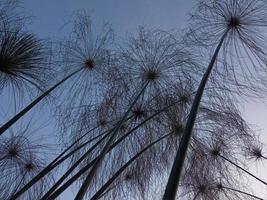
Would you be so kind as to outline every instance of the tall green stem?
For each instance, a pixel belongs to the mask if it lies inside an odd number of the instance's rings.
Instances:
[[[93,197],[91,197],[91,200],[95,200],[99,199],[99,198],[104,191],[105,193],[105,191],[125,169],[130,165],[140,156],[147,150],[157,143],[159,142],[170,135],[172,133],[170,133],[161,137],[148,145],[144,148],[138,153],[134,156],[121,167],[106,183],[95,193]]]
[[[83,160],[100,144],[104,141],[104,139],[108,137],[109,135],[109,133],[108,133],[96,143],[88,150],[83,154],[83,156],[78,159],[64,174],[49,190],[42,198],[41,200],[43,200],[47,199],[58,186],[66,179]]]
[[[38,97],[22,110],[13,117],[3,125],[0,129],[0,135],[1,135],[10,127],[15,123],[23,116],[28,112],[43,99],[47,96],[54,90],[63,83],[70,78],[82,70],[82,68],[80,68],[67,76],[53,86]]]
[[[54,199],[63,192],[74,182],[91,167],[96,160],[98,158],[96,158],[93,160],[84,167],[81,169],[79,171],[57,190],[47,199],[50,200]],[[110,151],[114,148],[127,137],[141,126],[150,120],[157,115],[161,113],[165,110],[172,106],[173,106],[179,102],[181,101],[178,101],[174,103],[170,105],[169,105],[164,108],[160,110],[155,113],[139,124],[124,135],[111,145],[108,151]]]
[[[232,161],[225,157],[219,154],[218,156],[230,163],[239,169],[243,171],[252,177],[259,181],[265,185],[267,185],[267,182],[264,181],[251,173],[238,165]]]
[[[23,181],[23,180],[25,177],[27,173],[28,172],[24,172],[24,173],[20,181],[16,187],[15,188],[13,192],[13,196],[14,195],[21,185]]]
[[[70,168],[68,170],[53,186],[42,198],[41,200],[46,200],[51,194],[52,198],[55,194],[58,195],[62,192],[75,181],[86,171],[92,166],[99,156],[90,162],[83,168],[77,173],[80,175],[76,176],[77,174],[70,179],[67,183],[67,184],[64,184],[61,188],[63,187],[65,189],[59,189],[60,193],[58,193],[58,190],[54,192],[59,185],[65,180],[68,176],[86,157],[93,149],[89,149],[89,151],[87,152]],[[112,150],[115,147],[128,136],[132,133],[142,125],[150,119],[153,117],[150,117],[150,118],[141,123],[134,128],[132,129],[126,134],[120,138],[114,143],[111,145],[108,151]],[[71,184],[68,184],[69,182]],[[55,193],[53,194],[52,194],[53,192]],[[50,196],[49,200],[51,198]],[[94,146],[93,148],[95,148]]]
[[[185,128],[181,141],[178,148],[177,152],[171,171],[165,191],[163,198],[165,200],[174,200],[176,195],[177,189],[183,167],[183,165],[188,147],[189,145],[192,133],[199,106],[204,90],[210,74],[213,68],[215,62],[218,56],[218,54],[227,35],[228,31],[229,30],[227,30],[222,37],[217,47],[205,73],[203,76],[195,96]]]
[[[236,192],[249,196],[259,200],[266,200],[262,198],[256,196],[243,191],[228,187],[224,186],[222,186],[222,188]]]
[[[68,147],[58,156],[48,165],[39,173],[33,178],[19,191],[13,196],[12,197],[10,200],[16,199],[36,183],[47,174],[53,170],[54,168],[58,166],[66,160],[76,152],[90,143],[96,139],[104,135],[104,137],[97,142],[94,146],[91,151],[99,145],[114,129],[115,128],[111,128],[110,130],[105,131],[102,133],[90,139],[73,150],[63,157],[62,156],[69,150],[84,137],[92,131],[99,127],[97,126],[87,132],[75,141]],[[125,120],[132,118],[130,117]],[[89,151],[88,155],[90,153]],[[85,155],[84,158],[86,157]]]
[[[111,145],[117,134],[117,133],[125,121],[132,108],[143,93],[148,85],[150,83],[148,82],[144,84],[144,85],[128,109],[122,118],[122,119],[113,132],[110,137],[100,154],[100,155],[95,162],[86,178],[77,194],[75,198],[75,200],[81,200],[83,199],[90,184],[92,180],[95,175],[97,170],[109,148]]]
[[[83,138],[90,133],[96,129],[100,127],[98,126],[97,126],[93,128],[88,131],[80,137],[77,139],[69,146],[54,159],[49,165],[51,165],[58,161],[58,159],[59,159],[75,145]],[[105,132],[92,138],[87,142],[89,143],[93,141],[98,138],[104,134],[105,134]]]
[[[98,157],[94,159],[84,167],[81,169],[72,177],[58,189],[51,195],[50,195],[48,199],[44,199],[47,200],[53,200],[56,198],[63,192],[72,184],[83,174],[88,170],[90,169],[90,168],[94,163]],[[127,137],[136,130],[144,124],[163,112],[167,109],[175,105],[180,102],[182,101],[180,100],[178,101],[171,103],[173,104],[168,105],[147,118],[139,124],[133,128],[128,132],[111,145],[108,151],[110,151],[114,148]]]
[[[103,193],[100,195],[98,199],[102,198],[104,196],[116,187],[116,185],[113,186],[109,188]]]
[[[89,140],[73,150],[63,157],[61,157],[79,141],[79,140],[83,138],[86,134],[85,134],[78,139],[74,142],[68,147],[58,156],[39,173],[34,177],[24,186],[15,194],[12,196],[10,200],[15,200],[36,183],[47,174],[53,170],[54,168],[58,166],[67,159],[80,149],[104,134],[105,132]],[[94,128],[87,132],[88,133],[95,129],[96,128]]]

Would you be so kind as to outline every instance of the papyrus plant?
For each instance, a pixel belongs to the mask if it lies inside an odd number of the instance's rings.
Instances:
[[[221,74],[232,77],[234,83],[237,87],[241,84],[247,85],[252,91],[260,86],[265,86],[265,81],[261,78],[262,74],[266,74],[266,47],[265,49],[266,39],[265,32],[267,24],[265,18],[267,5],[265,1],[259,0],[230,0],[226,1],[199,1],[197,8],[191,19],[190,31],[192,42],[191,44],[197,45],[201,44],[207,47],[212,46],[214,51],[208,66],[199,85],[198,90],[195,96],[180,145],[176,155],[164,196],[164,200],[173,200],[175,197],[181,173],[183,168],[183,164],[194,126],[195,121],[203,92],[211,74],[216,64],[216,60],[222,58],[226,68]]]

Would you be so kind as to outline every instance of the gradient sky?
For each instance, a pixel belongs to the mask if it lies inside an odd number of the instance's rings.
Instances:
[[[160,28],[165,30],[178,29],[186,26],[188,17],[187,13],[193,6],[196,0],[21,0],[23,6],[29,14],[35,16],[31,28],[37,34],[42,37],[61,38],[69,32],[62,27],[67,20],[67,17],[71,15],[73,11],[78,10],[85,9],[90,16],[91,14],[94,25],[100,25],[108,21],[113,27],[116,34],[122,37],[134,31],[140,24],[147,27]],[[249,102],[241,105],[241,108],[245,118],[260,132],[263,140],[267,143],[266,131],[267,129],[266,121],[267,117],[267,108],[262,102]],[[262,197],[267,196],[267,191],[255,183],[253,185]],[[267,172],[264,176],[261,172],[263,168],[259,164],[259,168],[252,168],[259,176],[267,179]],[[69,191],[61,197],[65,200],[73,199],[70,191]]]

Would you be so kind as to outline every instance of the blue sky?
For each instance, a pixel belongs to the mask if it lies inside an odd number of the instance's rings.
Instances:
[[[50,35],[51,36],[58,36],[58,34],[67,17],[74,11],[84,9],[92,16],[95,24],[102,24],[103,22],[107,22],[111,23],[118,34],[123,35],[127,32],[134,31],[138,25],[145,25],[151,27],[159,27],[166,30],[180,27],[184,25],[186,21],[186,13],[193,6],[192,0],[137,0],[48,0],[44,1],[36,0],[24,0],[24,6],[32,15],[36,17],[33,23],[33,29],[41,35],[44,36]]]
[[[194,4],[195,0],[25,0],[21,0],[23,6],[27,12],[35,17],[31,26],[31,29],[40,36],[43,37],[61,38],[67,35],[68,31],[62,27],[74,10],[78,10],[85,9],[92,18],[95,25],[100,25],[106,22],[108,22],[114,27],[115,33],[122,37],[132,32],[140,25],[168,30],[181,28],[186,26],[188,15],[187,14]],[[261,136],[267,142],[266,136],[267,126],[266,128],[267,111],[266,106],[261,102],[249,102],[241,105],[244,116],[249,122],[256,125],[255,127],[262,133]],[[70,191],[62,196],[64,200],[73,199]],[[257,189],[263,196],[267,194],[267,191],[254,184]],[[261,166],[252,170],[259,173],[261,177],[267,177],[260,173]]]

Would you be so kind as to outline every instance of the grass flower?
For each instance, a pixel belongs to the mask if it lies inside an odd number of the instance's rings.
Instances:
[[[8,199],[18,191],[22,187],[34,176],[40,172],[45,166],[45,156],[41,154],[45,152],[43,145],[35,144],[30,141],[26,136],[26,133],[22,133],[21,135],[12,135],[9,137],[1,139],[0,150],[0,156],[1,154],[0,163],[0,168],[2,174],[0,178],[1,182],[0,186],[1,190],[0,195],[2,199]],[[21,199],[38,199],[42,194],[49,186],[53,181],[53,177],[50,173],[45,178],[31,188],[21,196]]]
[[[266,2],[261,0],[231,0],[227,1],[200,1],[196,8],[197,8],[191,19],[190,32],[192,45],[204,45],[208,47],[212,45],[214,48],[214,53],[202,78],[195,96],[191,110],[186,124],[184,133],[178,150],[176,154],[163,199],[174,200],[176,195],[178,185],[187,151],[192,134],[199,106],[207,83],[217,61],[222,54],[223,61],[228,68],[218,74],[229,76],[234,80],[234,84],[238,86],[243,82],[251,91],[255,91],[259,85],[265,87],[265,79],[261,80],[261,75],[266,74],[265,63],[265,54],[266,50],[265,45],[266,38],[263,34],[267,24],[264,16],[266,15]],[[259,90],[261,94],[264,90]],[[237,68],[239,66],[239,72]]]
[[[34,35],[30,33],[24,33],[20,31],[8,32],[10,31],[5,31],[0,34],[0,88],[1,94],[6,87],[10,96],[15,99],[19,99],[29,93],[32,93],[33,89],[43,90],[46,85],[48,80],[52,77],[52,71],[49,67],[49,61],[50,51],[48,46],[45,41],[40,40]]]

